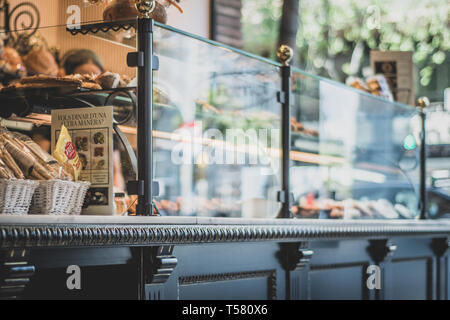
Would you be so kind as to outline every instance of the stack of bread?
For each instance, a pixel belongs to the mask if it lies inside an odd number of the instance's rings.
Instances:
[[[3,128],[0,128],[0,179],[15,179],[46,180],[60,179],[65,180],[73,180],[72,176],[52,156],[43,150],[31,139],[27,136],[16,132],[10,132]]]
[[[86,182],[76,182],[78,177],[75,170],[71,170],[70,164],[61,162],[43,150],[29,137],[20,133],[8,131],[4,128],[0,128],[0,214],[28,214],[29,211],[34,214],[59,215],[80,214],[83,202],[90,183]]]

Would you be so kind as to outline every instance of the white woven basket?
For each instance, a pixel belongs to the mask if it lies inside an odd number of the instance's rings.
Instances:
[[[33,194],[35,190],[38,185],[38,182],[30,180],[5,180],[1,179],[0,182],[0,214],[17,215],[24,215],[28,214],[29,208],[32,200]]]
[[[50,181],[40,181],[33,198],[30,213],[44,215],[80,215],[81,213],[82,207],[86,193],[90,185],[90,182],[76,182],[61,180],[52,180]]]

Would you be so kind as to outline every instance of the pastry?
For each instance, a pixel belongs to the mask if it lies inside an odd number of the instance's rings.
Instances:
[[[131,82],[131,78],[126,75],[122,75],[121,78],[120,82],[119,87],[127,87]]]
[[[6,46],[8,47],[3,48],[3,52],[1,56],[1,59],[5,61],[9,69],[13,72],[23,69],[24,69],[24,64],[19,54],[14,48],[10,47]]]
[[[81,87],[84,88],[94,90],[102,90],[102,87],[95,81],[96,77],[93,75],[87,74],[79,75],[81,74],[76,74],[74,75],[68,76],[65,78],[70,78],[75,79],[81,81]]]
[[[370,92],[369,88],[367,86],[361,79],[357,78],[349,78],[351,79],[347,81],[347,84],[354,88],[367,92]]]
[[[374,95],[380,96],[385,98],[389,100],[390,101],[394,101],[392,93],[388,83],[384,75],[376,75],[366,79],[367,84],[371,93]]]
[[[116,0],[106,7],[103,13],[103,19],[106,21],[113,21],[134,19],[138,16],[138,12],[135,5],[135,0]],[[155,21],[166,24],[167,22],[167,13],[165,7],[158,2],[156,2],[156,6],[152,13],[150,13],[150,18],[154,19]]]
[[[117,88],[122,86],[121,83],[121,78],[119,74],[108,72],[104,72],[95,79],[96,82],[104,89],[112,89]]]
[[[94,77],[89,75],[73,75],[61,77],[57,77],[44,75],[41,74],[39,75],[23,78],[20,82],[14,83],[5,88],[2,89],[2,91],[11,91],[16,89],[29,88],[42,88],[65,87],[84,88],[94,90],[102,90],[102,87],[96,82]]]
[[[298,122],[295,118],[291,117],[290,121],[291,125],[291,130],[294,132],[299,132],[304,130],[304,127],[302,123]]]
[[[40,74],[40,75],[23,78],[20,82],[23,85],[27,85],[39,87],[42,86],[48,87],[61,86],[75,86],[80,87],[84,81],[73,76],[57,77],[53,76],[49,76]]]
[[[34,74],[41,74],[53,76],[57,75],[59,71],[59,68],[52,54],[43,46],[32,50],[23,58],[23,60],[25,65],[29,73]]]
[[[120,20],[135,19],[138,15],[137,9],[136,9],[134,1],[124,0],[116,0],[107,6],[103,12],[103,19],[106,21],[113,21]]]
[[[102,90],[102,88],[99,84],[90,82],[83,82],[81,86],[83,88],[93,90]]]

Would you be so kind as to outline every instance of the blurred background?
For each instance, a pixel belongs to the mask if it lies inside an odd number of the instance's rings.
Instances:
[[[290,43],[296,50],[295,65],[309,72],[342,82],[350,75],[362,76],[363,67],[368,66],[370,50],[413,51],[413,60],[415,67],[415,92],[417,96],[427,95],[431,101],[443,101],[443,91],[449,84],[450,10],[448,0],[402,0],[398,1],[378,0],[285,0],[242,0],[242,46],[245,50],[274,59],[278,42]],[[284,31],[280,37],[280,29]]]

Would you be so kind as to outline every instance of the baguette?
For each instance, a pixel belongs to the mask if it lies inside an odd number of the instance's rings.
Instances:
[[[1,179],[5,179],[9,180],[12,179],[8,174],[4,168],[0,168],[0,177]]]
[[[52,180],[57,177],[55,173],[55,177],[51,174],[51,170],[48,167],[47,163],[41,158],[34,153],[25,143],[25,142],[15,138],[14,141],[22,148],[25,153],[29,155],[29,157],[33,159],[34,163],[31,170],[33,171],[40,176],[44,178],[43,180]],[[31,171],[30,174],[31,176]]]
[[[15,179],[14,173],[12,172],[4,162],[5,161],[1,160],[1,155],[0,158],[0,178],[11,180],[9,179]]]
[[[31,173],[30,177],[35,180],[43,181],[44,180],[49,180],[47,179],[41,175],[34,169],[31,171]]]
[[[13,133],[16,142],[21,145],[24,149],[26,151],[37,160],[34,169],[43,177],[47,180],[59,179],[68,180],[72,180],[72,176],[60,165],[54,157],[44,151],[32,140],[26,136],[21,134]]]
[[[11,169],[14,175],[17,179],[25,179],[25,177],[23,173],[13,158],[5,148],[3,148],[2,153],[2,159],[7,166]]]
[[[51,171],[48,167],[44,160],[29,148],[24,141],[17,138],[14,138],[14,142],[23,149],[23,151],[29,155],[30,157],[34,159],[34,163],[32,169],[30,170],[35,172],[40,175],[39,176],[45,178],[42,180],[52,180],[57,177],[56,176],[52,176]],[[39,149],[40,147],[36,145]]]
[[[14,159],[17,163],[20,168],[25,175],[25,176],[29,176],[36,162],[35,158],[22,149],[20,149],[20,145],[9,140],[7,140],[4,145],[6,150]]]
[[[56,179],[73,180],[72,176],[64,165],[59,164],[55,158],[43,150],[29,137],[17,132],[10,132],[4,129],[0,128],[0,161],[3,160],[0,164],[0,178],[14,178],[23,179],[27,178],[37,180],[52,180]],[[2,166],[3,161],[5,165]]]
[[[49,164],[53,163],[57,163],[57,160],[48,153],[43,150],[40,146],[29,137],[23,134],[16,132],[12,132],[11,134],[14,139],[29,149],[38,160],[42,160],[41,163],[45,163]]]
[[[46,180],[53,180],[54,178],[45,167],[41,165],[38,161],[36,161],[32,170],[36,172]]]

